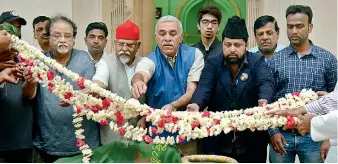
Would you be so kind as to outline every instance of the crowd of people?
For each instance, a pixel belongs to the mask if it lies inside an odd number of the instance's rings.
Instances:
[[[213,154],[227,156],[235,159],[239,162],[265,163],[267,158],[267,146],[270,145],[269,161],[273,163],[293,163],[297,154],[301,162],[310,163],[337,162],[337,91],[337,59],[333,54],[323,48],[316,46],[309,36],[313,28],[312,20],[313,14],[310,7],[301,5],[291,5],[286,9],[287,36],[290,42],[287,47],[278,43],[280,29],[274,17],[267,15],[259,17],[254,24],[254,32],[257,46],[248,50],[248,33],[245,20],[235,15],[228,19],[225,27],[219,32],[222,14],[216,6],[206,6],[199,9],[197,27],[201,34],[201,41],[191,46],[183,44],[183,30],[181,21],[172,15],[163,16],[157,21],[155,31],[156,46],[153,52],[145,57],[136,55],[140,47],[140,29],[136,24],[128,20],[116,28],[116,35],[113,39],[115,53],[108,54],[105,50],[109,30],[103,22],[92,22],[86,27],[84,40],[88,50],[79,50],[74,48],[77,29],[75,22],[65,16],[59,15],[52,17],[38,16],[33,21],[34,36],[42,52],[68,69],[96,83],[101,87],[119,95],[125,99],[134,98],[154,108],[166,110],[200,112],[205,110],[212,111],[227,111],[265,105],[273,102],[287,94],[305,89],[313,89],[322,98],[303,107],[274,112],[270,112],[271,115],[296,116],[303,121],[296,128],[285,130],[281,128],[272,128],[267,131],[236,131],[200,140],[186,141],[177,145],[183,155],[204,154]],[[18,32],[10,34],[6,31],[0,31],[0,116],[2,136],[0,134],[0,162],[53,162],[63,157],[71,157],[81,153],[76,144],[75,129],[72,123],[73,107],[62,101],[37,82],[17,60],[18,51],[10,46],[10,35],[21,36],[21,27],[27,24],[26,20],[11,10],[1,13],[0,24],[7,23],[16,27]],[[84,120],[83,125],[86,143],[93,149],[114,141],[120,141],[122,137],[111,130],[109,126],[101,126],[92,120]],[[126,120],[132,125],[146,128],[152,126],[151,122],[146,122],[145,117]],[[55,74],[71,84],[75,90],[80,90],[78,85],[60,72],[54,71]],[[160,136],[176,135],[164,131]],[[221,40],[216,39],[218,33],[221,33]]]

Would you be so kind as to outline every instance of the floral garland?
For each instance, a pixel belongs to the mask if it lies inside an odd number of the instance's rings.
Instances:
[[[144,104],[140,104],[138,100],[132,99],[128,101],[109,91],[101,88],[96,84],[88,80],[65,68],[54,60],[45,56],[37,49],[26,42],[12,35],[11,41],[21,54],[18,57],[19,61],[27,68],[28,72],[40,83],[44,86],[49,88],[49,91],[57,96],[62,100],[73,105],[74,111],[73,118],[73,124],[76,129],[75,133],[77,140],[77,144],[83,155],[83,162],[89,162],[92,151],[89,146],[85,143],[84,129],[81,128],[83,117],[99,122],[101,126],[109,125],[112,130],[129,139],[136,141],[144,141],[148,143],[161,144],[168,144],[172,145],[193,139],[204,138],[210,136],[216,136],[223,132],[228,133],[233,130],[242,131],[248,129],[252,131],[259,130],[266,130],[269,128],[281,127],[285,125],[289,128],[294,128],[299,121],[297,118],[289,117],[269,116],[265,114],[267,111],[299,107],[317,99],[317,94],[311,90],[304,90],[287,95],[275,102],[262,107],[255,107],[244,110],[240,110],[216,112],[193,112],[173,111],[154,109]],[[103,100],[73,89],[72,85],[54,74],[53,69],[66,75],[79,85],[79,87],[88,89],[92,92],[97,93],[106,99]],[[152,126],[145,129],[129,125],[127,120],[139,116],[146,116],[146,122],[152,122]],[[158,137],[164,130],[173,133],[178,133],[176,138],[172,136],[164,137]],[[153,135],[157,136],[153,139]]]

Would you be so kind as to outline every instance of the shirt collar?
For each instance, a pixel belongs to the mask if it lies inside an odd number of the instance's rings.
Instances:
[[[275,53],[283,49],[284,48],[286,47],[284,46],[283,46],[277,43],[276,48],[274,51],[274,53]],[[258,45],[256,45],[253,49],[252,53],[253,52],[258,53],[262,53],[259,51]]]
[[[93,62],[97,63],[93,58],[89,52],[88,50],[85,50],[88,54],[92,61],[95,61]],[[107,54],[104,50],[100,60],[105,56],[107,55]]]
[[[309,40],[310,44],[310,48],[308,52],[307,51],[306,55],[311,55],[315,57],[318,57],[318,53],[316,47],[311,40]],[[298,55],[298,51],[297,51],[293,48],[291,44],[287,47],[286,48],[286,54],[291,55]]]
[[[220,43],[220,42],[217,38],[216,36],[214,40],[209,47],[209,49],[206,49],[206,46],[202,41],[201,39],[199,43],[198,42],[199,46],[199,47],[203,47],[205,51],[211,50],[216,48]]]

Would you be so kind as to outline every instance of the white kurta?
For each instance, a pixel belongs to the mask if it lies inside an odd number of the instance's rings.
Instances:
[[[325,161],[326,162],[333,163],[337,163],[337,129],[338,111],[336,110],[332,111],[325,115],[314,117],[311,121],[311,136],[314,141],[321,141],[329,139],[330,141],[331,146],[327,157]]]

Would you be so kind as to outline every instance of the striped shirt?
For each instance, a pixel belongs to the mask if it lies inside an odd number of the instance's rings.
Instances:
[[[335,90],[327,95],[316,101],[310,103],[306,105],[305,104],[305,108],[308,113],[321,114],[326,114],[330,112],[331,111],[337,110],[338,106],[338,87],[336,84]]]
[[[310,41],[311,46],[309,51],[306,55],[302,56],[290,45],[278,52],[274,55],[268,60],[268,65],[271,70],[275,80],[275,90],[274,99],[275,101],[280,98],[285,96],[285,94],[290,93],[304,89],[311,89],[315,91],[324,91],[331,92],[334,90],[337,80],[337,60],[335,56],[329,52],[320,47],[316,46]],[[280,132],[278,128],[277,128],[267,130],[270,136]]]

